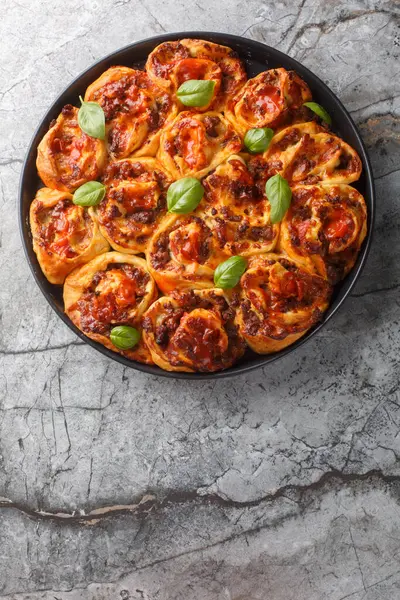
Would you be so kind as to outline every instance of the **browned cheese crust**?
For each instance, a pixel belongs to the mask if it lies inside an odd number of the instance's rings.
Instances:
[[[306,120],[305,115],[310,114],[307,108],[303,107],[304,102],[311,100],[311,93],[306,83],[293,71],[288,71],[282,67],[266,71],[247,81],[237,94],[231,98],[227,105],[226,116],[235,126],[238,131],[243,135],[251,128],[269,127],[276,131],[290,123]]]
[[[212,372],[227,368],[243,355],[245,346],[233,321],[234,312],[227,301],[222,290],[218,289],[192,290],[184,292],[174,292],[156,301],[145,314],[143,321],[144,339],[156,364],[167,371]]]
[[[157,158],[167,169],[175,179],[190,177],[202,178],[232,154],[239,152],[242,147],[242,142],[240,137],[229,122],[220,113],[210,112],[196,114],[190,111],[183,111],[175,119],[162,133]]]
[[[104,141],[87,136],[78,126],[78,109],[70,105],[65,105],[56,121],[52,122],[49,130],[38,146],[37,167],[39,176],[47,187],[71,193],[80,186],[89,181],[97,179],[101,174],[106,162],[106,147]]]
[[[258,186],[263,186],[269,178],[278,173],[288,181],[291,186],[302,183],[306,184],[325,183],[351,183],[359,179],[362,169],[362,164],[357,152],[340,138],[325,130],[314,122],[306,122],[297,124],[284,129],[274,136],[267,151],[261,156],[257,156],[251,159],[249,166],[258,182]]]
[[[126,357],[144,363],[151,364],[152,360],[142,337],[137,346],[130,350],[120,350],[110,341],[110,334],[112,327],[120,325],[130,325],[141,331],[143,314],[157,297],[157,290],[153,279],[148,272],[146,263],[142,258],[115,252],[109,252],[95,258],[90,262],[72,272],[67,278],[64,285],[64,301],[66,313],[75,325],[88,337],[110,349],[121,354]]]
[[[151,52],[146,63],[146,70],[150,78],[159,86],[173,93],[177,91],[181,84],[188,80],[210,80],[215,82],[213,95],[209,103],[205,106],[195,108],[196,113],[210,110],[217,111],[224,111],[230,98],[236,94],[243,86],[247,79],[246,72],[242,61],[238,58],[233,50],[225,46],[201,40],[184,39],[179,41],[162,43]],[[184,109],[183,105],[178,101],[180,109]]]
[[[107,168],[102,181],[106,186],[106,195],[99,205],[88,210],[93,218],[98,222],[101,232],[115,250],[126,253],[133,254],[142,253],[146,251],[153,235],[166,213],[166,200],[167,190],[172,180],[170,175],[155,158],[143,157],[112,162]]]
[[[214,286],[213,279],[214,271],[218,265],[229,257],[229,253],[225,252],[216,234],[203,218],[194,214],[186,215],[169,215],[162,221],[158,230],[153,237],[147,253],[147,261],[149,269],[162,292],[166,294],[174,290],[191,288],[195,289],[210,288]]]
[[[132,154],[136,156],[154,156],[157,151],[162,128],[176,115],[177,109],[176,103],[170,95],[161,89],[149,78],[145,72],[124,67],[112,67],[105,72],[93,83],[86,89],[85,101],[91,101],[98,102],[103,109],[105,115],[108,146],[109,151],[113,159],[123,158]]]
[[[259,189],[243,158],[237,155],[232,155],[212,172],[203,180],[205,195],[195,214],[205,220],[209,226],[216,234],[220,246],[227,254],[247,256],[272,251],[276,244],[279,233],[279,224],[273,225],[270,220],[270,204],[265,194],[265,189]]]
[[[354,265],[362,243],[366,235],[367,227],[367,211],[363,196],[351,186],[345,184],[329,185],[323,185],[297,186],[292,189],[293,194],[291,206],[281,225],[281,232],[278,245],[279,249],[305,265],[312,266],[333,285],[344,278]]]
[[[30,224],[33,242],[33,247],[42,270],[49,282],[55,284],[62,284],[67,274],[77,267],[89,261],[96,256],[109,250],[109,245],[107,241],[101,234],[97,225],[91,218],[86,209],[73,204],[71,195],[65,192],[61,192],[47,188],[41,188],[37,193],[30,207]]]
[[[252,349],[257,353],[265,354],[281,350],[301,337],[322,318],[323,312],[327,309],[331,291],[331,287],[328,282],[313,271],[286,257],[272,254],[251,257],[246,273],[242,276],[240,296],[236,299],[237,309],[236,320],[241,334]]]

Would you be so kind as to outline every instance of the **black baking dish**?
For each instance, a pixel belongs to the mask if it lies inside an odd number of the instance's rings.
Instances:
[[[46,113],[32,139],[24,163],[21,176],[19,193],[20,227],[26,256],[36,281],[47,300],[58,315],[81,339],[110,358],[126,366],[155,375],[184,379],[210,379],[226,377],[246,372],[269,363],[293,351],[317,333],[337,311],[353,288],[366,261],[371,242],[375,205],[373,176],[367,153],[358,131],[348,112],[329,88],[314,74],[294,59],[279,51],[262,43],[230,34],[191,31],[167,34],[154,37],[134,43],[115,52],[98,61],[75,79],[60,95]],[[229,46],[236,51],[245,64],[249,78],[262,71],[276,67],[281,67],[294,70],[308,83],[313,95],[313,100],[323,105],[332,117],[335,131],[358,152],[363,164],[362,176],[355,186],[364,196],[368,211],[368,232],[355,265],[347,277],[335,287],[331,303],[321,322],[295,343],[281,351],[270,355],[260,355],[248,351],[239,363],[225,371],[204,374],[200,373],[168,372],[156,366],[150,366],[131,361],[93,341],[76,328],[64,313],[61,287],[50,284],[42,273],[33,249],[29,223],[29,208],[37,190],[42,184],[37,174],[36,163],[37,146],[48,129],[50,122],[57,117],[62,107],[68,103],[79,106],[78,95],[84,95],[85,89],[109,67],[115,65],[122,65],[142,69],[149,53],[159,44],[168,40],[176,40],[182,38],[198,38]]]

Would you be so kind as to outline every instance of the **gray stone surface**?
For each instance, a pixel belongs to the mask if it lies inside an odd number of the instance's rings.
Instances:
[[[400,268],[399,231],[400,89],[399,66],[400,43],[398,2],[339,0],[265,2],[228,0],[221,3],[144,0],[91,1],[2,0],[0,27],[0,161],[1,233],[0,306],[0,598],[62,600],[307,600],[394,600],[400,597],[400,483],[399,304]],[[35,126],[49,104],[73,77],[100,57],[129,42],[162,32],[195,29],[228,31],[271,44],[300,60],[328,83],[352,113],[369,148],[376,178],[378,210],[373,249],[361,279],[344,308],[312,342],[266,369],[228,380],[204,383],[166,380],[124,369],[80,342],[52,312],[32,279],[22,251],[16,217],[16,193],[23,156]]]

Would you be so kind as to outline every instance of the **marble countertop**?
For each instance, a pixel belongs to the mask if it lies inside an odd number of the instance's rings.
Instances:
[[[394,600],[400,597],[400,396],[399,392],[400,182],[400,65],[399,1],[340,0],[185,2],[181,0],[69,0],[3,0],[0,27],[0,203],[0,300],[0,598],[54,600]],[[355,119],[369,150],[377,185],[377,216],[373,246],[365,270],[350,298],[332,321],[306,345],[276,363],[247,375],[214,382],[173,381],[126,369],[82,343],[53,313],[33,280],[23,254],[17,222],[16,198],[22,160],[33,131],[46,109],[68,82],[94,61],[121,46],[158,33],[190,29],[219,30],[262,41],[292,55],[321,77],[336,93]]]

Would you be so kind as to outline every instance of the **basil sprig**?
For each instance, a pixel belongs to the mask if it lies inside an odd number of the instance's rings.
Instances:
[[[224,289],[232,288],[236,286],[247,267],[247,262],[242,256],[233,256],[218,265],[214,273],[214,282],[215,286]]]
[[[253,128],[247,131],[244,138],[244,144],[247,150],[252,153],[261,153],[265,151],[269,146],[273,136],[275,132],[271,129],[266,127],[267,128]]]
[[[105,195],[106,191],[106,187],[101,183],[97,181],[91,181],[86,183],[81,186],[74,192],[73,197],[73,203],[80,206],[85,207],[94,206],[99,204],[103,199]]]
[[[118,348],[122,350],[126,350],[134,347],[139,342],[140,336],[140,332],[133,327],[125,325],[121,325],[112,328],[110,335],[111,342]]]
[[[215,82],[211,80],[193,80],[195,79],[183,82],[177,91],[177,95],[182,104],[191,107],[200,107],[205,106],[210,102],[214,92]]]
[[[78,125],[82,131],[91,137],[103,140],[105,139],[105,117],[103,109],[97,102],[85,102],[80,95],[79,97],[81,104],[78,113]]]
[[[178,214],[186,214],[192,212],[199,204],[204,194],[204,189],[199,180],[191,177],[185,177],[174,182],[169,186],[167,194],[167,200],[168,212]]]
[[[277,174],[267,180],[265,188],[267,198],[271,204],[270,219],[271,223],[274,224],[280,222],[284,217],[291,204],[292,192],[287,180],[279,174]]]
[[[307,102],[303,104],[316,114],[324,121],[330,125],[332,124],[332,120],[330,116],[326,110],[319,104],[315,102]]]

